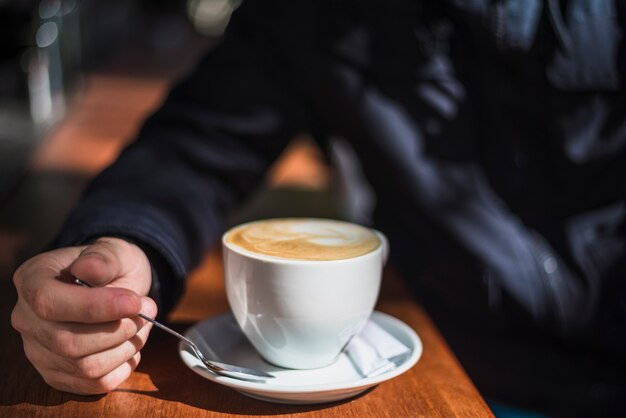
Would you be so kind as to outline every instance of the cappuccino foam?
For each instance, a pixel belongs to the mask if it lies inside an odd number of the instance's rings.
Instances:
[[[273,219],[249,223],[235,228],[227,234],[225,241],[251,252],[275,257],[302,260],[335,260],[351,258],[366,254],[377,248],[381,243],[377,235],[365,227],[345,222],[320,219]]]

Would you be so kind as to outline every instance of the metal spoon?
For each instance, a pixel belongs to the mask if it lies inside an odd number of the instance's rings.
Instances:
[[[274,376],[265,372],[227,364],[206,359],[197,346],[189,339],[168,327],[158,322],[142,313],[138,313],[139,316],[165,331],[177,337],[186,343],[191,348],[198,359],[211,371],[216,374],[242,380],[255,381],[263,381],[269,378],[274,378]],[[73,278],[74,283],[81,286],[91,288],[92,286],[85,282],[77,278]]]

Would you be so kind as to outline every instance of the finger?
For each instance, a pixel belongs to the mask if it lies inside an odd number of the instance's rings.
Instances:
[[[45,321],[36,332],[31,333],[36,340],[50,351],[61,356],[75,359],[99,352],[119,345],[136,335],[139,330],[148,323],[139,317],[133,317],[117,321],[98,324],[64,323],[53,323]]]
[[[46,357],[47,350],[40,345],[34,340],[27,336],[22,335],[23,345],[24,352],[26,357],[39,373],[43,376],[49,373],[49,358]]]
[[[56,389],[81,395],[86,395],[103,394],[114,390],[127,380],[131,373],[135,370],[141,359],[141,355],[138,351],[132,358],[115,369],[106,375],[96,379],[81,378],[73,376],[60,372],[49,372],[43,375],[44,379],[48,384]]]
[[[131,318],[125,318],[119,321],[97,324],[70,323],[66,322],[57,323],[42,321],[38,330],[30,332],[36,340],[50,351],[63,357],[78,358],[103,351],[120,345],[134,336],[149,323],[138,316]],[[150,298],[142,298],[142,312],[150,317],[156,316],[156,305]]]
[[[107,375],[135,356],[146,344],[151,328],[151,323],[138,332],[135,336],[121,344],[117,347],[87,356],[80,359],[71,366],[73,370],[69,373],[79,377],[90,379],[97,379]]]
[[[93,288],[86,288],[67,283],[44,276],[34,275],[27,280],[23,280],[21,284],[21,296],[38,317],[47,321],[64,321],[88,323],[97,323],[115,321],[120,319],[137,315],[141,308],[141,300],[137,294],[128,289],[111,287]]]
[[[14,273],[13,280],[19,295],[22,291],[22,283],[29,280],[33,277],[45,277],[52,279],[61,276],[63,271],[79,256],[84,247],[69,247],[46,252],[38,255],[24,262]]]
[[[129,244],[122,240],[118,239],[100,238],[93,244],[87,246],[73,262],[70,267],[70,272],[76,277],[84,281],[94,287],[100,287],[105,285],[114,279],[123,275],[129,262],[128,257]]]
[[[141,298],[142,307],[141,311],[142,313],[150,318],[156,318],[158,312],[158,308],[155,301],[152,298],[145,296]]]
[[[45,371],[59,373],[63,373],[80,378],[89,379],[97,379],[108,374],[133,357],[146,343],[150,330],[149,325],[138,332],[135,336],[115,347],[79,358],[70,358],[62,356],[50,351],[45,346],[40,345],[38,341],[26,337],[24,340],[25,352],[27,352],[27,357],[40,372]]]

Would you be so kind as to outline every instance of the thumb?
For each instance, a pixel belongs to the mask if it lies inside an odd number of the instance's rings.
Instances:
[[[74,261],[69,268],[72,275],[95,287],[101,287],[124,274],[124,266],[122,260],[123,251],[121,247],[121,240],[114,238],[99,238],[96,242],[86,247]]]

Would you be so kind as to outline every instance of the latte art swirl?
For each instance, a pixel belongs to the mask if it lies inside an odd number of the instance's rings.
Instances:
[[[305,260],[336,260],[356,257],[371,252],[380,245],[380,240],[376,234],[364,227],[345,222],[319,219],[274,219],[254,222],[237,227],[228,233],[226,237],[226,242],[233,244],[251,252],[281,258]]]

